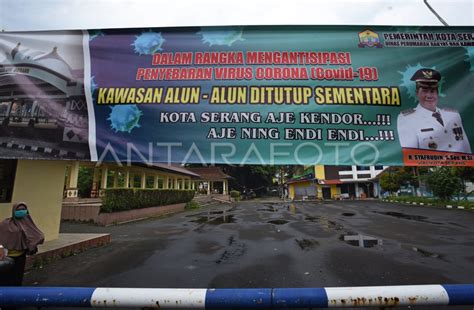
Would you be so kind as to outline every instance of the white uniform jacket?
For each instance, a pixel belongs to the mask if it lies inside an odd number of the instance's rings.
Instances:
[[[403,148],[412,148],[454,152],[471,153],[470,143],[462,125],[461,117],[457,111],[449,108],[437,108],[437,112],[439,112],[443,121],[443,125],[433,116],[433,112],[424,108],[419,104],[416,108],[407,110],[400,113],[397,120],[397,126],[400,143]]]

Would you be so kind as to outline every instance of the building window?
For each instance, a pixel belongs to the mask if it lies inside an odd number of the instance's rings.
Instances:
[[[383,170],[383,166],[381,165],[377,165],[373,167],[375,168],[373,169],[378,170]]]
[[[120,189],[121,188],[125,187],[125,178],[126,180],[124,173],[119,171],[115,172],[117,173],[117,185]]]
[[[341,184],[340,186],[341,194],[344,194],[349,193],[349,184]]]
[[[352,166],[339,166],[339,171],[352,171]]]
[[[349,175],[341,175],[340,174],[339,179],[353,179],[353,175],[351,174],[347,174]]]
[[[133,177],[132,187],[135,188],[141,188],[141,175],[134,174]]]
[[[372,176],[369,174],[358,174],[358,179],[369,178]]]
[[[7,203],[12,201],[12,197],[15,177],[16,170],[17,164],[17,160],[1,159],[0,162],[0,203]]]
[[[148,189],[153,189],[154,187],[154,177],[153,175],[149,175],[147,176],[146,177],[146,186],[144,186]]]
[[[370,170],[370,166],[357,166],[357,170],[359,171],[363,171]]]
[[[160,177],[158,177],[158,187],[159,189],[163,189],[164,187],[164,179]]]
[[[107,173],[107,188],[114,188],[115,182],[115,177],[117,173],[117,171],[108,170]]]

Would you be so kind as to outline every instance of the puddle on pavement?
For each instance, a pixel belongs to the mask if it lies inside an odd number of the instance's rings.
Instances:
[[[424,216],[414,215],[410,215],[398,212],[391,211],[387,212],[371,211],[374,213],[376,213],[391,216],[398,218],[400,218],[417,221],[422,222],[424,222],[434,224],[441,224],[443,223],[436,222],[432,222],[427,220],[428,218]]]
[[[284,220],[272,220],[267,222],[268,223],[274,224],[277,225],[281,225],[286,224],[290,221]]]
[[[356,213],[346,212],[341,214],[344,216],[354,216],[355,214]]]
[[[277,210],[275,208],[271,207],[267,208],[263,208],[257,209],[257,211],[262,212],[277,212]]]
[[[203,212],[198,213],[194,214],[187,215],[184,217],[188,218],[203,217],[208,217],[212,215],[224,215],[229,214],[232,209],[228,210],[218,210]]]
[[[383,245],[383,240],[368,236],[357,234],[348,234],[344,235],[341,235],[339,239],[349,244],[349,245],[366,248],[371,248],[377,245]]]
[[[235,220],[233,215],[227,215],[225,216],[217,217],[213,217],[201,216],[190,222],[201,224],[204,224],[217,225],[229,223],[235,223]]]
[[[436,258],[442,259],[442,255],[435,253],[430,252],[413,246],[406,245],[402,245],[402,248],[408,249],[416,252],[420,254],[425,257]]]
[[[319,246],[319,242],[317,240],[313,239],[295,239],[296,242],[302,250],[310,250],[315,247]]]
[[[306,216],[305,219],[305,221],[307,221],[320,224],[321,227],[326,230],[342,230],[344,227],[334,221],[327,220],[326,218],[322,218],[319,216]]]

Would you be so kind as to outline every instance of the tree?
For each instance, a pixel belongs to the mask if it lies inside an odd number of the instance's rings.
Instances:
[[[229,180],[230,187],[242,191],[245,189],[250,189],[254,190],[258,194],[262,194],[266,192],[266,188],[273,185],[273,179],[275,176],[278,169],[278,166],[260,165],[249,165],[245,166],[223,166],[223,171],[234,178]]]
[[[453,167],[451,168],[453,173],[458,176],[461,180],[463,185],[461,192],[464,196],[462,199],[467,200],[467,196],[472,192],[466,192],[466,182],[474,182],[474,168],[472,167],[464,167],[460,166],[462,167]]]
[[[459,177],[464,182],[468,181],[473,182],[474,182],[474,167],[466,167],[460,166],[462,167],[452,167],[453,173]]]
[[[388,191],[392,194],[392,193],[397,191],[399,190],[401,185],[399,176],[396,170],[394,169],[390,168],[383,172],[383,173],[380,178],[380,185],[383,190]]]
[[[93,178],[93,168],[83,167],[79,167],[78,184],[78,193],[79,197],[83,198],[90,197],[91,192],[92,188]]]
[[[460,177],[456,175],[455,171],[449,167],[436,167],[426,176],[426,180],[427,184],[434,195],[445,201],[449,200],[457,193],[463,190],[463,183]]]
[[[402,167],[398,169],[397,174],[398,179],[400,184],[403,185],[409,185],[414,187],[418,187],[419,186],[417,176],[416,176],[412,167]]]

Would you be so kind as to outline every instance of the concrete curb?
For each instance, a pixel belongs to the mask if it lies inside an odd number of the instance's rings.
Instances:
[[[56,243],[56,246],[48,246],[47,241],[45,244],[40,246],[40,251],[35,255],[27,257],[25,269],[28,270],[37,266],[41,266],[60,259],[66,257],[79,253],[80,253],[92,248],[103,246],[111,242],[111,235],[107,233],[108,234],[90,234],[96,236],[90,236],[87,234],[76,234],[79,238],[66,244],[57,244],[57,241],[49,241],[49,243]]]
[[[439,207],[434,205],[433,204],[420,202],[421,203],[413,202],[401,202],[394,200],[386,199],[382,199],[383,202],[396,203],[407,205],[411,205],[428,206],[432,206]],[[471,209],[467,209],[463,206],[445,205],[444,208],[450,209],[469,210]]]

